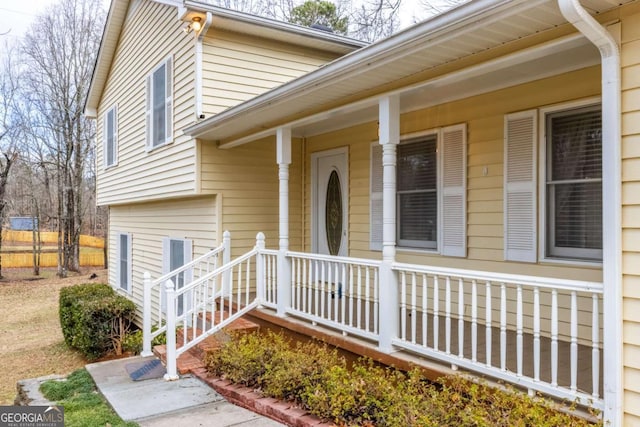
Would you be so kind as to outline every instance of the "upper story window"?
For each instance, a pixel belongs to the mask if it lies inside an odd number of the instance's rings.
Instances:
[[[546,149],[545,163],[546,239],[546,256],[553,257],[598,261],[602,259],[602,130],[600,105],[547,113],[545,117]]]
[[[171,142],[173,137],[172,108],[172,61],[169,57],[168,59],[156,67],[146,78],[146,127],[147,149],[150,150],[157,147]]]
[[[103,145],[104,167],[107,168],[117,164],[117,152],[118,148],[117,133],[117,111],[115,105],[105,113],[103,117]]]

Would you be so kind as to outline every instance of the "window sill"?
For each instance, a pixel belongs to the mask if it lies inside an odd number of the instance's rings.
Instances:
[[[602,268],[604,262],[600,261],[593,261],[577,259],[559,258],[542,257],[537,261],[541,264],[545,264],[562,265],[576,267],[598,268]]]
[[[151,153],[170,145],[173,143],[173,140],[171,140],[152,147],[145,147],[146,154],[147,153]]]
[[[422,248],[403,247],[397,246],[396,249],[397,252],[408,253],[420,254],[431,255],[441,255],[441,254],[438,249]]]

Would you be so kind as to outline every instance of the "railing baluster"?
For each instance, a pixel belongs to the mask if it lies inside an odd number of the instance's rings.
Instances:
[[[416,342],[416,329],[417,313],[416,309],[417,303],[417,287],[416,274],[412,272],[411,281],[411,316],[412,338],[412,343],[415,344]]]
[[[370,297],[370,289],[371,285],[370,278],[370,269],[367,267],[365,271],[365,303],[366,301],[365,308],[365,328],[368,332],[372,330],[370,322],[370,306],[371,302]]]
[[[438,275],[434,276],[433,307],[433,331],[434,335],[433,342],[433,347],[435,350],[439,350],[439,292]]]
[[[523,308],[522,287],[519,283],[516,288],[517,294],[517,305],[516,336],[517,334],[516,341],[517,365],[517,375],[522,377],[523,373]]]
[[[338,293],[338,298],[340,299],[341,313],[341,322],[344,326],[346,323],[346,297],[345,293],[347,288],[346,264],[339,265],[341,266],[336,265],[337,268],[340,268],[341,272],[341,281],[342,285],[339,284]]]
[[[321,286],[321,317],[325,319],[325,302],[327,298],[327,294],[325,292],[325,280],[327,279],[326,272],[326,262],[324,261],[320,261],[321,269],[321,282],[320,280]]]
[[[592,296],[592,384],[593,386],[592,395],[595,399],[599,397],[599,382],[600,360],[599,337],[599,300],[598,295],[594,293]]]
[[[533,304],[533,318],[534,328],[533,332],[534,370],[534,381],[540,381],[540,303],[539,288],[535,287],[533,290],[534,299]]]
[[[472,324],[472,361],[477,363],[477,348],[478,344],[477,323],[477,311],[478,307],[477,292],[477,284],[476,280],[472,280],[472,306],[471,310]]]
[[[427,345],[427,339],[428,317],[427,313],[428,305],[427,306],[428,299],[428,277],[426,274],[422,274],[422,335],[422,345],[426,347]]]
[[[507,313],[506,308],[507,304],[506,293],[506,285],[503,283],[501,283],[501,291],[500,314],[500,350],[501,362],[500,366],[502,371],[506,371],[507,367],[507,361],[506,363],[507,355]]]
[[[334,275],[334,316],[333,320],[338,323],[339,319],[339,305],[340,297],[339,299],[340,284],[340,280],[339,267],[338,263],[333,263]]]
[[[558,293],[556,289],[552,289],[551,317],[551,387],[558,387],[557,377],[558,379],[558,307]]]
[[[315,268],[314,270],[315,272],[315,278],[312,283],[314,283],[315,295],[315,313],[313,313],[317,316],[320,315],[319,308],[320,300],[319,302],[320,296],[319,290],[320,282],[318,262],[317,259],[314,264]]]
[[[485,304],[485,340],[486,362],[486,366],[492,366],[492,301],[491,282],[487,281],[486,283]]]
[[[577,391],[577,376],[578,354],[578,320],[577,299],[577,295],[576,291],[571,291],[571,336],[570,338],[571,342],[570,346],[571,360],[571,383],[570,387],[572,391]]]
[[[445,351],[447,355],[451,354],[450,348],[451,346],[451,295],[450,276],[447,276],[445,282]]]
[[[463,287],[464,282],[462,278],[459,278],[458,281],[458,354],[460,358],[464,358],[464,334],[465,336],[464,327],[464,307],[465,303],[464,286]]]
[[[357,300],[356,305],[357,303],[356,325],[358,329],[361,329],[362,323],[362,308],[363,304],[362,293],[362,267],[358,265],[357,274]],[[368,267],[365,267],[365,273],[368,273]],[[365,299],[364,303],[368,305],[368,301],[369,300]],[[366,276],[368,279],[368,274]]]
[[[374,316],[374,334],[378,334],[379,328],[379,295],[380,289],[379,273],[378,269],[374,269],[374,306],[373,310]]]
[[[401,328],[401,336],[402,340],[406,340],[406,273],[402,271],[401,276],[401,293],[400,306]]]
[[[349,326],[354,326],[354,297],[353,299],[354,293],[354,276],[353,265],[350,264],[349,267]],[[359,273],[359,266],[358,271]]]

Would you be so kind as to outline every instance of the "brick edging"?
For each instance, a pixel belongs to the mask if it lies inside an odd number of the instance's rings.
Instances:
[[[192,374],[208,385],[230,402],[277,421],[293,427],[328,427],[335,426],[335,424],[323,422],[321,419],[300,408],[296,407],[293,403],[279,400],[274,398],[265,397],[249,388],[241,385],[233,384],[229,381],[214,377],[209,376],[205,368],[200,368],[192,371]]]

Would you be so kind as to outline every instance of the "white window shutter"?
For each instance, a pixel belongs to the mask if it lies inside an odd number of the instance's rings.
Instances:
[[[147,149],[153,148],[153,140],[152,131],[153,127],[151,122],[152,116],[153,101],[152,86],[152,73],[146,77],[146,143]]]
[[[382,250],[383,234],[383,181],[382,146],[376,142],[371,145],[370,184],[370,250]]]
[[[163,237],[162,242],[162,275],[169,273],[170,269],[170,237]]]
[[[536,247],[537,238],[536,175],[537,110],[532,110],[505,115],[504,144],[504,252],[506,261],[537,262]]]
[[[441,218],[442,230],[442,237],[441,254],[448,256],[466,257],[466,138],[467,132],[465,123],[442,128],[442,140],[440,145],[442,152],[442,214]]]
[[[111,148],[113,157],[113,165],[116,165],[118,162],[118,114],[117,107],[114,107],[113,112],[113,143]]]
[[[133,277],[133,267],[132,265],[133,261],[132,238],[132,234],[128,232],[127,237],[127,247],[128,251],[127,256],[127,269],[128,267],[127,275],[128,281],[127,288],[127,292],[132,293]]]
[[[121,287],[121,268],[122,250],[121,233],[116,233],[116,263],[115,267],[116,287],[119,288]]]
[[[173,118],[172,99],[173,91],[172,68],[172,61],[170,57],[166,62],[165,71],[166,69],[165,80],[166,86],[165,113],[166,137],[165,142],[169,142],[173,139],[172,135],[173,131]]]
[[[108,159],[109,154],[108,135],[109,131],[108,122],[108,118],[109,110],[103,114],[103,127],[102,131],[103,135],[103,145],[102,143],[103,151],[103,167],[106,168],[109,166]]]
[[[193,245],[193,241],[189,239],[184,239],[184,264],[191,262],[192,258]],[[192,268],[185,271],[185,276],[184,280],[185,286],[193,281],[193,272]]]

